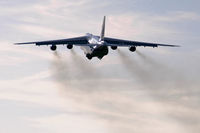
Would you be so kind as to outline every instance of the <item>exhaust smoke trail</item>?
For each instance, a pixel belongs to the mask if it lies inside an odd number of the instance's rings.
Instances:
[[[73,66],[77,68],[75,73],[77,74],[76,76],[76,80],[80,80],[80,81],[82,84],[83,85],[78,87],[84,89],[86,92],[86,90],[91,92],[95,89],[99,89],[101,84],[100,81],[101,83],[101,76],[100,74],[92,63],[84,57],[79,56],[73,49],[71,52],[71,56],[73,64]]]
[[[134,60],[132,59],[122,51],[118,50],[120,59],[123,64],[127,69],[133,78],[138,80],[138,82],[146,88],[153,89],[170,88],[174,88],[175,86],[182,85],[183,82],[185,82],[185,77],[179,73],[165,64],[163,64],[152,59],[152,58],[145,55],[138,51],[136,52],[139,58],[140,62],[140,64],[135,58]]]
[[[83,77],[81,78],[83,79],[93,79],[95,76],[95,78],[99,76],[99,75],[93,66],[93,64],[92,64],[88,61],[87,61],[76,53],[74,50],[71,50],[71,55],[73,62],[75,66],[76,67],[77,67],[80,72],[80,75],[78,76],[85,76]]]
[[[53,69],[52,67],[54,77],[56,80],[57,81],[60,83],[66,85],[64,86],[69,86],[71,81],[71,75],[69,71],[69,65],[67,64],[68,63],[63,61],[63,58],[57,51],[53,53],[54,57],[52,63],[52,65]]]
[[[172,80],[175,78],[170,79],[166,78],[162,79],[163,73],[171,75],[167,67],[161,63],[152,59],[149,57],[139,52],[139,61],[133,55],[131,59],[125,52],[119,50],[119,58],[128,71],[132,77],[138,81],[136,84],[129,81],[121,86],[118,85],[121,83],[113,82],[117,85],[115,89],[111,89],[104,83],[100,84],[98,81],[100,78],[100,74],[96,72],[96,68],[75,53],[75,51],[71,51],[71,60],[66,61],[66,59],[58,53],[54,53],[54,71],[56,74],[56,79],[61,85],[60,90],[62,98],[63,96],[68,101],[72,101],[73,106],[75,106],[78,111],[76,112],[81,112],[80,115],[84,115],[92,117],[99,121],[107,124],[106,126],[113,132],[119,131],[120,133],[125,131],[129,132],[133,132],[134,128],[138,127],[137,124],[140,123],[144,124],[148,123],[150,124],[152,119],[160,121],[159,123],[155,123],[154,126],[158,125],[162,128],[157,128],[160,129],[169,127],[173,125],[172,131],[179,130],[179,126],[174,120],[172,116],[165,114],[164,106],[167,105],[173,108],[175,106],[170,104],[168,100],[173,97],[173,90],[168,88],[167,84],[168,80]],[[145,89],[141,90],[136,87],[138,84],[143,85]],[[141,119],[145,116],[150,119],[146,120]],[[120,72],[121,76],[124,72],[124,68]],[[156,117],[155,119],[148,116],[152,116],[155,115]],[[164,70],[157,70],[158,67],[162,68]],[[117,88],[117,86],[122,88],[121,90]],[[148,126],[143,126],[144,128],[148,128]],[[91,71],[95,73],[87,73]],[[179,92],[179,88],[175,90]],[[142,128],[137,130],[142,131]],[[114,69],[108,68],[112,71]],[[179,103],[178,99],[176,103]],[[155,104],[159,102],[159,105]],[[111,82],[110,80],[106,82]],[[166,124],[165,122],[169,122]]]
[[[156,87],[163,88],[163,85],[166,89],[166,87],[170,88],[175,87],[183,87],[183,83],[187,84],[187,80],[185,75],[181,74],[179,71],[174,69],[170,67],[166,64],[164,64],[155,60],[148,56],[138,51],[136,51],[137,54],[140,60],[143,61],[144,65],[144,69],[146,69],[151,77],[152,81],[151,81]]]
[[[138,81],[142,83],[149,84],[150,84],[150,81],[151,77],[148,72],[148,71],[145,70],[144,67],[139,64],[137,60],[134,59],[134,60],[130,58],[127,54],[120,50],[118,50],[119,55],[120,59],[119,57],[120,60],[126,68],[131,76]]]
[[[114,101],[116,102],[121,99],[120,97],[112,93],[111,91],[103,89],[104,88],[106,88],[106,84],[102,83],[103,84],[99,83],[100,77],[99,79],[99,74],[95,71],[95,67],[91,66],[89,65],[91,65],[75,53],[75,51],[71,51],[71,58],[72,64],[66,63],[66,61],[62,58],[65,58],[56,53],[54,55],[55,58],[53,62],[54,70],[55,75],[56,73],[55,80],[62,86],[59,86],[60,95],[68,100],[66,101],[70,101],[74,102],[73,105],[80,109],[84,113],[94,115],[95,117],[110,117],[109,115],[107,116],[103,116],[110,113],[108,113],[110,109],[106,107],[101,107],[101,105],[105,104],[109,104],[109,102],[113,102]],[[70,67],[76,68],[71,70],[70,70]],[[69,71],[66,71],[66,67],[67,69]],[[102,90],[98,88],[102,88],[103,90]],[[118,106],[116,105],[111,105],[114,106]],[[74,77],[70,76],[74,75]],[[112,95],[112,97],[109,96]],[[67,76],[64,75],[69,75]],[[70,87],[69,85],[70,82]]]
[[[89,93],[92,93],[101,88],[101,83],[100,74],[96,71],[95,66],[87,61],[86,61],[81,57],[73,50],[72,49],[70,53],[71,55],[70,60],[66,61],[67,60],[56,52],[54,54],[54,59],[52,63],[53,65],[53,72],[55,75],[55,79],[61,86],[62,94],[67,95],[71,95],[72,97],[78,94],[82,94],[82,98],[87,95],[89,95]]]
[[[138,51],[136,51],[136,52],[139,57],[139,58],[143,63],[144,64],[143,67],[148,73],[151,77],[150,76],[150,81],[155,85],[160,88],[160,87],[165,86],[166,86],[166,82],[168,84],[167,82],[172,80],[168,80],[171,78],[174,78],[175,74],[174,76],[175,73],[172,73],[173,70],[169,68],[165,63],[165,65],[152,59],[153,58],[149,57],[142,53]]]

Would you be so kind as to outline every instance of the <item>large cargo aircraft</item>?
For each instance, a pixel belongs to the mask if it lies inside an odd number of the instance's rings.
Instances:
[[[72,38],[57,40],[42,41],[36,42],[17,43],[14,44],[18,45],[31,44],[35,44],[38,46],[44,45],[48,45],[52,46],[49,48],[53,51],[55,51],[57,49],[57,45],[66,45],[68,49],[72,49],[74,45],[75,46],[80,46],[81,48],[84,52],[87,58],[90,60],[94,57],[101,59],[108,54],[109,50],[108,47],[111,47],[112,50],[116,50],[119,47],[128,47],[131,52],[135,52],[136,51],[136,47],[142,46],[145,47],[157,47],[161,46],[174,47],[180,47],[176,45],[159,44],[155,43],[140,42],[138,41],[123,40],[121,39],[111,38],[105,37],[105,25],[106,17],[104,16],[102,28],[100,36],[98,36],[88,33],[84,36],[83,36]]]

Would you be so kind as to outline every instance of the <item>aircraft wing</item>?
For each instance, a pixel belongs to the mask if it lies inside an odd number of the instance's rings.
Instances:
[[[80,46],[90,46],[92,45],[88,43],[87,36],[82,36],[80,37],[70,38],[66,39],[54,40],[46,41],[32,42],[18,43],[14,43],[17,45],[21,45],[32,44],[36,44],[37,46],[44,45],[61,45],[70,44]]]
[[[107,46],[114,46],[129,47],[134,46],[138,47],[136,46],[152,47],[164,46],[171,47],[180,47],[177,45],[172,45],[164,44],[150,43],[144,42],[134,41],[124,40],[112,38],[105,37],[104,40],[105,41]]]

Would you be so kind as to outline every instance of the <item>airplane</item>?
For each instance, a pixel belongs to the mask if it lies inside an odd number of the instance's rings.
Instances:
[[[131,52],[135,52],[136,51],[136,47],[142,46],[145,47],[157,47],[161,46],[174,47],[180,47],[177,45],[171,45],[163,44],[151,43],[135,41],[125,40],[113,38],[105,37],[105,28],[106,16],[104,16],[103,21],[101,32],[100,36],[98,36],[88,33],[84,36],[77,37],[65,39],[57,40],[42,41],[36,42],[14,43],[17,45],[31,44],[35,44],[37,46],[47,45],[51,45],[50,48],[52,51],[56,51],[57,47],[57,45],[66,45],[68,49],[72,49],[74,45],[75,46],[80,46],[87,58],[90,60],[94,57],[96,57],[101,60],[103,57],[107,55],[109,51],[108,47],[109,47],[113,50],[115,50],[119,47],[128,47]]]

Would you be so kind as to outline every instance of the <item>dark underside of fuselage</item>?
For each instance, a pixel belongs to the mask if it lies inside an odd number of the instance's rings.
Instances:
[[[98,47],[93,49],[92,53],[91,54],[87,54],[86,57],[89,59],[93,59],[91,58],[96,57],[100,59],[101,59],[106,55],[107,55],[109,51],[108,52],[108,47],[106,46],[100,46]]]

